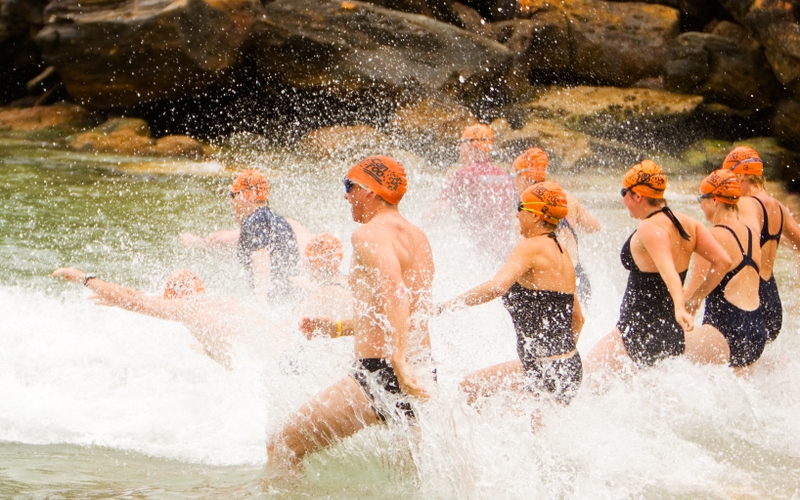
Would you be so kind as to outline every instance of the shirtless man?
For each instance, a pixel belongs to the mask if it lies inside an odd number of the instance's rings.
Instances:
[[[150,296],[132,288],[102,280],[73,267],[56,269],[52,274],[53,278],[62,277],[71,282],[81,283],[96,294],[90,297],[98,305],[115,306],[157,318],[181,322],[199,342],[205,354],[225,367],[231,369],[231,338],[242,332],[265,330],[267,323],[266,319],[256,312],[245,308],[232,299],[206,296],[202,281],[188,270],[176,271],[168,277],[162,297]]]
[[[353,220],[362,224],[352,235],[353,254],[349,282],[353,294],[355,317],[345,333],[354,334],[355,366],[353,372],[320,393],[290,417],[286,426],[269,440],[267,471],[273,474],[296,469],[305,455],[330,445],[366,427],[389,420],[413,418],[412,398],[428,398],[428,392],[419,381],[410,361],[430,362],[430,344],[427,321],[431,306],[431,286],[435,273],[430,245],[424,233],[401,216],[397,206],[406,190],[406,178],[403,168],[396,160],[382,156],[374,156],[361,161],[351,169],[345,178],[345,199],[350,203]]]
[[[773,272],[778,248],[782,235],[789,247],[798,252],[800,251],[800,227],[788,208],[766,192],[762,161],[756,151],[751,148],[744,146],[733,149],[724,160],[722,168],[733,172],[738,179],[741,189],[741,197],[738,204],[740,220],[760,232],[759,240],[761,249],[759,297],[767,328],[767,341],[770,342],[776,339],[781,330],[783,313],[781,300]]]
[[[621,193],[623,201],[631,217],[640,221],[637,229],[624,244],[620,255],[623,265],[629,272],[628,282],[620,309],[620,315],[615,329],[600,341],[590,353],[587,364],[594,369],[604,367],[613,372],[621,371],[629,360],[639,367],[648,367],[668,357],[682,355],[688,346],[697,345],[686,341],[686,333],[694,329],[694,315],[687,309],[683,286],[692,255],[697,254],[709,262],[709,270],[702,282],[698,283],[691,298],[693,302],[700,302],[718,285],[731,265],[731,259],[707,229],[698,221],[680,213],[672,213],[663,197],[668,182],[659,165],[649,160],[644,160],[626,172]]]
[[[311,238],[310,233],[301,225],[276,213],[269,208],[270,184],[261,172],[251,169],[240,172],[232,183],[230,189],[231,207],[239,229],[215,232],[205,237],[200,237],[187,232],[179,236],[179,241],[188,248],[206,248],[230,252],[235,252],[240,261],[250,272],[253,289],[256,294],[270,299],[291,297],[296,290],[290,283],[289,277],[294,275],[300,258],[299,249],[304,248]]]

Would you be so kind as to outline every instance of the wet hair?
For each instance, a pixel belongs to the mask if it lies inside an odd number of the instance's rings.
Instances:
[[[751,184],[761,187],[763,187],[765,183],[765,178],[762,174],[761,176],[757,175],[744,174],[744,178]]]
[[[667,206],[667,203],[665,199],[661,198],[655,198],[643,196],[649,205],[655,207],[663,206]]]

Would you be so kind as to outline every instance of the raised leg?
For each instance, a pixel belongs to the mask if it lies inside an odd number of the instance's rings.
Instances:
[[[685,354],[687,358],[696,363],[705,364],[728,364],[730,360],[730,351],[728,343],[722,334],[715,327],[705,324],[693,330],[685,333]]]
[[[460,385],[461,389],[467,394],[469,404],[474,405],[479,398],[490,396],[503,389],[508,389],[521,391],[524,387],[524,381],[525,375],[524,370],[519,360],[515,360],[502,363],[475,371],[467,376]]]
[[[620,374],[632,371],[634,366],[623,343],[620,330],[616,328],[611,332],[600,340],[585,359],[584,364],[585,372],[589,374],[597,372],[605,372],[609,374]]]
[[[350,377],[345,377],[321,392],[291,416],[286,426],[269,440],[267,447],[268,459],[267,472],[274,475],[295,470],[305,455],[331,445],[337,441],[349,436],[366,427],[380,422],[372,408],[370,401],[356,381]]]

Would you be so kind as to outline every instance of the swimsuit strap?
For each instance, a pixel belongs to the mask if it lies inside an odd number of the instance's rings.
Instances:
[[[578,236],[575,230],[566,217],[559,222],[558,227],[560,229],[565,229],[569,231],[577,241],[578,237]]]
[[[547,235],[551,240],[552,238],[558,247],[560,252],[563,253],[563,250],[560,244],[557,239],[555,232],[554,232],[547,233]]]
[[[728,226],[719,224],[714,226],[726,229],[731,233],[738,245],[742,254],[742,259],[738,265],[724,276],[720,285],[723,289],[730,280],[734,276],[746,266],[752,266],[758,273],[759,271],[758,265],[752,258],[752,234],[749,228],[746,227],[748,234],[748,250],[746,254],[739,239],[734,231]]]
[[[683,239],[688,241],[691,239],[690,235],[686,232],[684,228],[678,219],[674,214],[669,207],[665,206],[660,209],[649,214],[646,218],[647,219],[659,213],[665,214],[670,220],[676,228]]]
[[[743,257],[747,257],[751,253],[750,242],[749,243],[748,253],[746,254],[742,245],[736,234],[733,229],[726,225],[718,224],[713,227],[724,228],[730,232],[733,236],[739,247]],[[748,237],[749,235],[749,227],[748,229]]]
[[[777,234],[769,234],[769,221],[767,209],[764,204],[759,198],[752,196],[758,203],[761,206],[764,220],[760,236],[760,243],[762,247],[769,241],[773,240],[779,243],[781,237],[784,220],[783,209],[780,210],[781,224]]]

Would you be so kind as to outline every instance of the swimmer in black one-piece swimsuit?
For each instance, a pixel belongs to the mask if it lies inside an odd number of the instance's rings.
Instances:
[[[755,310],[749,311],[743,310],[731,304],[724,296],[725,288],[732,278],[747,266],[752,266],[758,274],[759,267],[752,258],[752,235],[748,227],[748,249],[746,253],[734,231],[730,227],[722,225],[715,225],[731,232],[735,239],[742,253],[742,261],[732,270],[727,273],[717,287],[707,296],[703,324],[709,324],[715,327],[725,338],[728,343],[730,351],[730,366],[736,367],[747,366],[759,359],[767,341],[767,332],[761,307]]]
[[[685,337],[683,329],[675,318],[674,302],[661,275],[657,272],[641,272],[633,259],[631,251],[631,235],[622,248],[620,256],[624,268],[630,272],[627,285],[620,309],[620,316],[616,326],[620,332],[623,343],[629,356],[639,367],[652,366],[658,361],[668,357],[683,355],[685,348]],[[680,223],[667,206],[646,216],[649,218],[659,213],[667,215],[684,238],[688,240],[688,236]],[[685,281],[687,270],[679,273],[681,283]]]
[[[580,355],[577,351],[569,358],[551,360],[545,358],[569,353],[575,350],[572,332],[572,318],[575,295],[559,292],[527,289],[516,283],[501,297],[512,318],[517,336],[517,351],[530,385],[529,390],[550,393],[561,403],[568,404],[575,395],[582,380],[582,365]]]
[[[582,362],[574,342],[572,327],[574,303],[574,295],[562,292],[528,289],[515,282],[502,297],[502,301],[512,318],[517,337],[517,352],[528,379],[529,391],[551,393],[555,399],[564,404],[568,404],[575,395],[582,380]],[[550,357],[566,354],[576,351],[571,357],[559,359],[546,359]],[[547,235],[558,243],[553,232]]]
[[[767,280],[760,279],[759,294],[760,302],[763,315],[767,330],[767,342],[771,342],[775,340],[779,334],[782,327],[782,304],[774,274]],[[769,223],[768,214],[765,206],[762,201],[755,197],[751,197],[761,205],[763,216],[763,224],[760,236],[760,246],[763,247],[768,241],[776,241],[779,245],[781,237],[784,223],[783,212],[781,209],[781,223],[780,228],[776,234],[770,234],[768,229]]]

